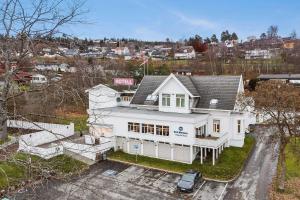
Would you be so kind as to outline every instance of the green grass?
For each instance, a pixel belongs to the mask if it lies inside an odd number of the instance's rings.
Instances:
[[[39,156],[34,156],[21,153],[17,153],[6,161],[0,161],[0,189],[4,189],[10,185],[16,185],[25,180],[32,179],[36,179],[39,174],[43,171],[51,172],[51,175],[58,177],[64,177],[79,173],[83,170],[87,168],[87,165],[81,162],[64,155],[61,155],[47,160],[37,157]],[[28,167],[25,167],[29,160],[31,157],[32,175],[29,179],[28,171]]]
[[[121,151],[113,152],[110,153],[109,158],[138,164],[150,167],[160,168],[160,169],[172,171],[181,173],[186,171],[190,169],[194,169],[201,172],[207,178],[217,179],[224,180],[228,180],[233,178],[239,173],[242,168],[244,163],[252,149],[255,143],[254,138],[250,137],[245,137],[245,144],[243,148],[233,147],[225,148],[217,161],[215,166],[213,166],[211,160],[208,160],[201,165],[199,160],[195,160],[192,164],[186,164],[182,163],[143,156],[139,156],[136,163],[136,156],[125,153]]]
[[[57,123],[68,124],[72,122],[73,122],[75,127],[74,127],[76,132],[80,131],[84,131],[88,130],[87,121],[88,117],[87,115],[84,115],[80,116],[72,117],[68,117],[61,119],[59,119]]]
[[[289,141],[291,142],[286,146],[285,154],[286,152],[286,158],[287,178],[300,177],[300,138],[293,138]]]
[[[5,143],[10,142],[12,138],[10,138],[12,137],[8,135],[8,137],[6,139],[2,140],[0,140],[0,145],[4,144]]]

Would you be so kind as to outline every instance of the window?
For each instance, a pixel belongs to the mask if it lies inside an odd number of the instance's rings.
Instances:
[[[196,138],[198,138],[205,137],[206,133],[206,125],[203,125],[203,126],[196,128]]]
[[[185,95],[183,94],[176,94],[176,107],[185,107]]]
[[[128,122],[128,131],[132,132],[136,132],[139,133],[140,131],[140,124],[138,123]]]
[[[213,120],[213,132],[216,133],[220,133],[220,120]]]
[[[156,128],[156,134],[159,135],[165,136],[169,136],[169,126],[167,126],[157,125]]]
[[[241,120],[237,120],[237,129],[238,133],[241,133]]]
[[[162,94],[162,106],[170,106],[170,94]]]
[[[147,133],[154,134],[154,125],[152,124],[142,124],[142,133]]]

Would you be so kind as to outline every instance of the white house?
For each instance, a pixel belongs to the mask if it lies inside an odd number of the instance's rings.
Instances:
[[[187,163],[192,163],[197,155],[202,163],[206,157],[211,156],[213,165],[223,149],[230,146],[241,147],[244,145],[245,133],[249,124],[255,122],[255,118],[248,112],[239,110],[237,99],[238,94],[244,92],[243,80],[241,76],[180,76],[172,74],[168,76],[145,76],[139,86],[130,103],[123,104],[117,91],[102,85],[97,86],[89,90],[89,117],[90,133],[99,137],[102,136],[111,138],[114,142],[114,149],[123,151],[132,154],[136,154],[163,159]]]
[[[31,83],[34,84],[42,84],[47,83],[47,77],[41,74],[36,74],[32,75]]]
[[[175,52],[174,57],[174,59],[192,59],[196,57],[196,54],[194,48],[191,46],[185,46],[180,48]]]

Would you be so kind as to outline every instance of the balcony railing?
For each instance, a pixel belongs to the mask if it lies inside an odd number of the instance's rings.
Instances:
[[[224,133],[219,137],[207,136],[203,137],[203,136],[196,137],[195,142],[195,146],[203,147],[207,147],[216,148],[220,146],[228,141],[228,137],[229,135],[228,133]]]

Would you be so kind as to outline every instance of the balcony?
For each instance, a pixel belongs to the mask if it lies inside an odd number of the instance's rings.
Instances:
[[[195,138],[195,146],[211,148],[217,148],[219,147],[228,141],[228,137],[229,135],[228,133],[224,133],[223,135],[222,133],[220,137],[208,136],[199,136]]]

